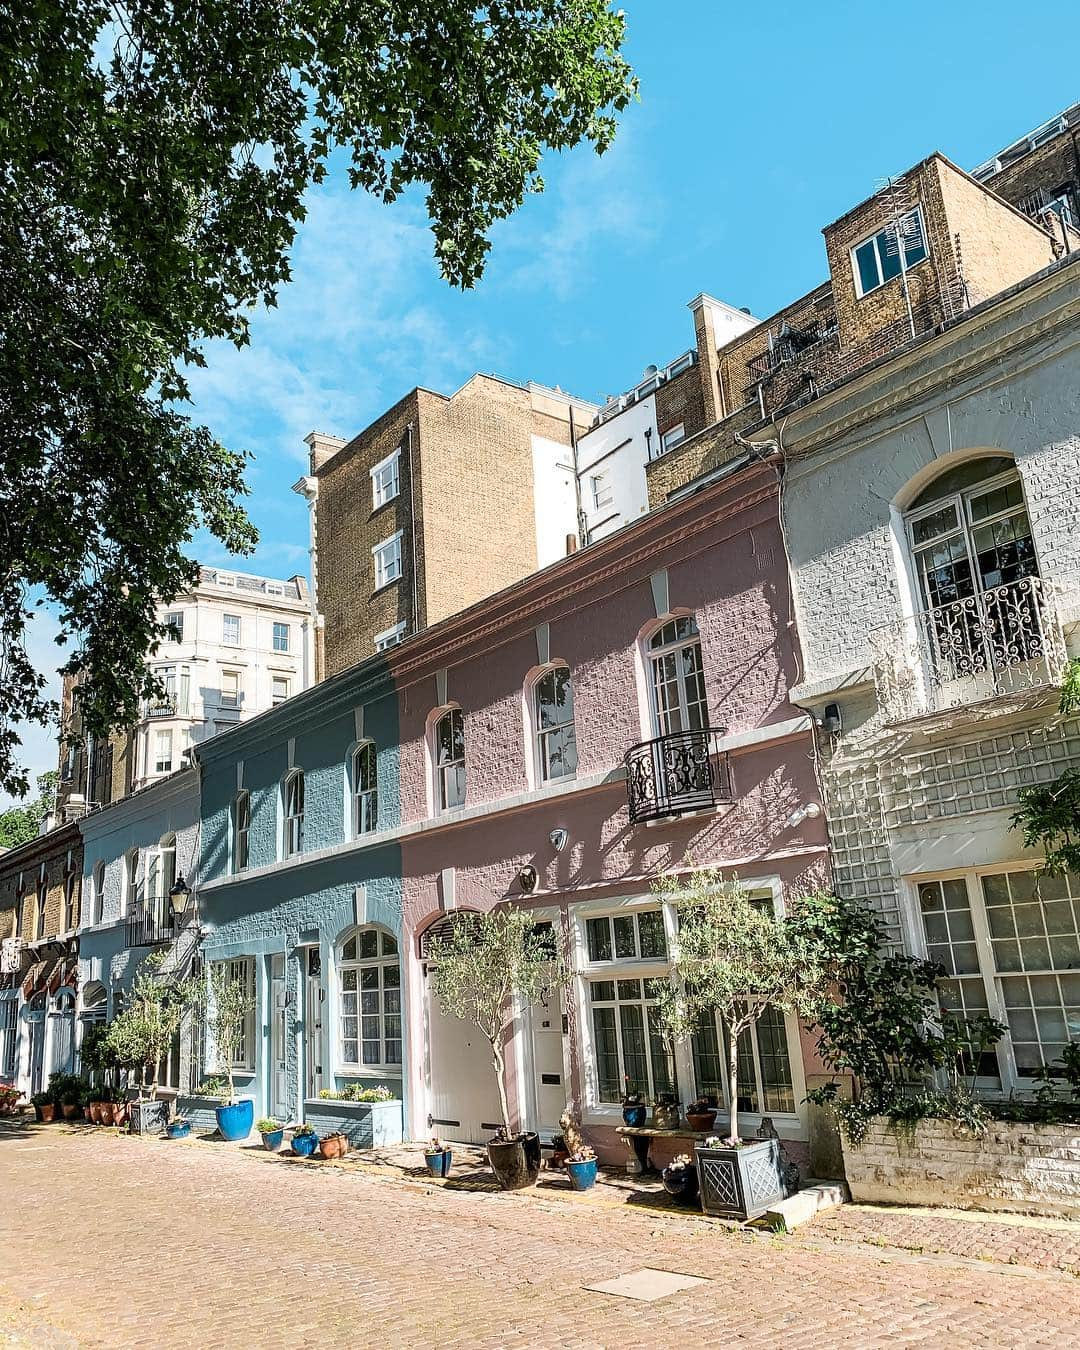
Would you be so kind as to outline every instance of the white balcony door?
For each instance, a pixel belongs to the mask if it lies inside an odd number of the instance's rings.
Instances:
[[[319,949],[312,947],[307,950],[304,1004],[305,1094],[308,1099],[316,1098],[324,1083],[323,1058],[323,1015],[324,993]]]

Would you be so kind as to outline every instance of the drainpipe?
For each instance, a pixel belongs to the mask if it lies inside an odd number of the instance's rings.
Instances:
[[[417,547],[417,525],[415,511],[413,448],[413,423],[409,422],[406,429],[409,476],[411,561],[412,581],[413,632],[419,632],[420,622],[418,594]]]
[[[575,505],[578,541],[579,547],[583,547],[587,544],[585,515],[583,511],[579,467],[579,458],[573,404],[572,400],[568,398],[570,444],[573,468],[575,492]]]

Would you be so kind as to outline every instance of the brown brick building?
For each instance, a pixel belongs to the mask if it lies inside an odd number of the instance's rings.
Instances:
[[[28,1094],[41,1089],[50,1072],[72,1070],[75,1053],[75,996],[77,973],[77,944],[75,934],[79,924],[83,857],[82,839],[76,822],[70,822],[0,855],[0,1050],[0,1079],[13,1082]]]
[[[309,437],[312,472],[295,487],[308,500],[313,520],[313,578],[322,626],[318,676],[331,675],[531,573],[576,547],[579,517],[573,442],[590,424],[596,408],[556,390],[517,385],[486,375],[476,375],[450,397],[417,387],[348,443],[315,432]]]
[[[1080,192],[1080,104],[970,175],[936,152],[823,229],[830,280],[731,341],[717,342],[706,296],[693,303],[698,361],[686,374],[657,393],[657,415],[662,435],[670,421],[683,420],[688,434],[677,446],[653,458],[646,468],[650,506],[658,506],[689,484],[742,454],[741,434],[808,402],[825,389],[948,324],[973,307],[1029,277],[1080,245],[1076,224]]]

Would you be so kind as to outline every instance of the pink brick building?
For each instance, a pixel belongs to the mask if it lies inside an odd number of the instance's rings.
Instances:
[[[407,1135],[483,1140],[499,1119],[497,1092],[483,1039],[441,1014],[428,992],[424,941],[462,912],[507,904],[526,906],[568,946],[574,975],[564,995],[520,1012],[508,1052],[511,1100],[520,1126],[549,1135],[570,1100],[602,1157],[614,1162],[626,1156],[617,1135],[624,1078],[648,1094],[673,1090],[684,1105],[701,1091],[722,1091],[716,1038],[707,1033],[672,1055],[650,1031],[650,982],[664,979],[675,921],[649,891],[657,875],[711,866],[733,873],[778,905],[826,876],[826,835],[818,805],[811,720],[788,700],[800,671],[772,468],[751,461],[709,486],[437,625],[386,656],[399,697],[402,890],[409,1074]],[[746,1064],[739,1123],[752,1132],[764,1113],[789,1140],[806,1140],[805,1070],[798,1026],[778,1014],[763,1022]]]

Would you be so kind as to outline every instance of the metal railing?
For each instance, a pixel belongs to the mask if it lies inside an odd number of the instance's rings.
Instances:
[[[163,901],[155,903],[149,907],[139,906],[127,916],[126,929],[127,947],[150,947],[166,944],[172,941],[177,931],[167,896]]]
[[[674,733],[635,745],[624,756],[627,778],[628,809],[632,824],[709,809],[732,800],[729,756],[717,746],[724,729],[706,728]]]
[[[144,707],[144,715],[150,719],[165,718],[177,716],[186,716],[188,712],[188,701],[177,695],[173,695],[146,703]]]
[[[871,634],[878,702],[890,722],[1058,684],[1066,659],[1064,636],[1052,586],[1033,575],[910,616]]]
[[[747,362],[748,384],[765,378],[783,366],[794,362],[820,344],[836,335],[837,327],[834,323],[818,324],[811,328],[801,328],[789,326],[774,339],[767,350]]]

